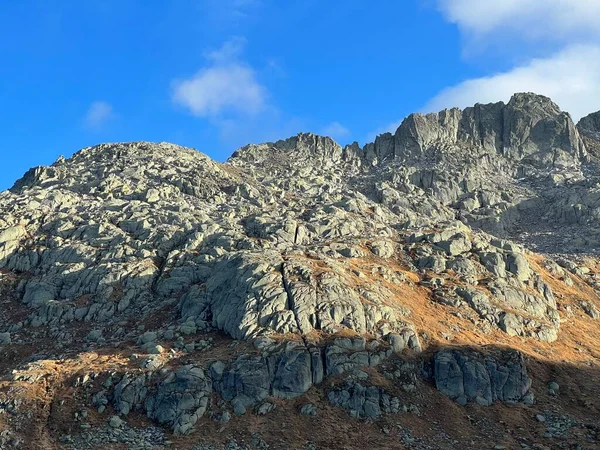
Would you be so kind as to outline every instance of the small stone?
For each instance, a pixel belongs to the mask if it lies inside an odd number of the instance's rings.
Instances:
[[[155,203],[159,201],[160,199],[160,195],[159,190],[151,188],[153,189],[149,189],[146,193],[145,200],[149,203]]]
[[[197,330],[197,326],[193,325],[184,324],[180,326],[179,330],[182,334],[187,335],[195,334]]]
[[[146,344],[142,347],[147,354],[158,355],[164,353],[165,350],[161,345],[153,343],[149,343],[147,344]]]
[[[220,423],[226,423],[230,421],[231,419],[231,413],[228,411],[226,410],[221,413],[216,415],[216,416],[215,420]]]
[[[581,303],[582,308],[587,315],[594,319],[600,318],[600,313],[594,304],[590,302],[585,301]]]
[[[196,346],[194,342],[187,344],[184,346],[184,350],[188,353],[190,353],[194,351]]]
[[[535,399],[534,395],[532,391],[529,391],[523,398],[522,400],[524,404],[528,405],[532,405],[535,403]]]
[[[243,403],[241,401],[237,401],[237,399],[232,400],[232,405],[234,409],[234,413],[238,416],[241,416],[245,414],[247,410]]]
[[[461,396],[456,399],[456,403],[457,403],[461,406],[466,406],[468,402],[468,400],[465,396]]]
[[[267,414],[273,410],[275,406],[274,404],[268,402],[264,402],[266,403],[261,404],[257,411],[257,414],[263,416]]]
[[[153,342],[156,342],[157,338],[157,333],[148,331],[141,335],[137,340],[138,345],[142,345]]]
[[[113,417],[112,415],[108,422],[110,427],[115,428],[119,428],[123,426],[124,422],[121,418],[115,415]]]
[[[168,340],[172,340],[174,337],[174,331],[170,329],[166,331],[164,335],[164,338]]]
[[[300,414],[304,416],[310,416],[315,417],[317,414],[317,409],[315,405],[311,404],[306,404],[302,406],[300,410]]]
[[[101,340],[102,338],[102,331],[98,329],[93,329],[95,330],[90,331],[86,337],[86,341],[87,340],[91,342],[97,342]]]
[[[537,414],[536,416],[536,420],[537,418],[538,422],[543,423],[546,421],[546,417],[545,416],[541,414]]]
[[[0,345],[7,345],[11,344],[11,336],[9,332],[3,332],[5,333],[0,333]]]

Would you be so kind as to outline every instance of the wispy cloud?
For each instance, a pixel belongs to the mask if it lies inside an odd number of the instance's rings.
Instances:
[[[234,29],[254,19],[258,14],[263,4],[263,0],[201,0],[198,5],[200,11],[204,20],[208,20],[219,28],[224,29]]]
[[[228,41],[218,50],[205,53],[207,64],[191,77],[173,82],[172,100],[177,104],[184,107],[195,116],[216,119],[222,118],[224,115],[233,114],[255,115],[265,108],[268,91],[258,80],[254,69],[247,63],[240,58],[246,43],[245,39],[237,37]]]
[[[351,134],[349,129],[336,121],[327,125],[321,130],[321,134],[331,137],[336,140],[341,140],[347,138]]]
[[[114,113],[113,108],[111,104],[105,101],[94,101],[90,106],[87,111],[83,120],[85,127],[92,130],[97,130],[102,127],[105,123],[114,118]]]

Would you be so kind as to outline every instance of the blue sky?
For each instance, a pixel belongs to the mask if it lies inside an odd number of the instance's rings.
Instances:
[[[169,2],[154,0],[76,0],[0,2],[0,124],[0,189],[7,188],[31,166],[50,164],[60,155],[68,156],[82,147],[110,141],[167,141],[196,148],[218,160],[224,160],[240,145],[283,138],[305,131],[331,135],[342,144],[358,141],[363,144],[381,132],[394,129],[402,118],[413,111],[433,111],[448,107],[508,99],[514,91],[534,91],[549,95],[576,118],[600,108],[600,3],[596,0],[498,0],[489,3],[478,0],[298,0],[176,0]]]

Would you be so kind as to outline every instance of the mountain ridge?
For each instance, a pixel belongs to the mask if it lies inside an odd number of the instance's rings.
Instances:
[[[413,146],[421,151],[428,141],[434,141],[440,137],[436,135],[433,139],[429,136],[423,138],[419,136],[421,130],[435,134],[443,131],[427,130],[428,126],[451,128],[444,137],[465,144],[480,144],[484,148],[494,148],[501,153],[510,153],[510,149],[502,151],[503,147],[496,144],[493,134],[491,141],[486,144],[487,132],[483,123],[487,112],[513,107],[517,109],[527,107],[531,109],[530,114],[532,123],[536,123],[543,119],[552,119],[563,118],[567,120],[566,131],[576,133],[583,129],[588,129],[592,132],[599,132],[598,119],[600,112],[589,114],[574,125],[567,112],[563,112],[548,97],[531,93],[518,93],[513,95],[508,103],[500,102],[484,104],[479,103],[463,110],[456,108],[447,109],[434,113],[412,113],[404,119],[394,133],[388,132],[378,135],[375,140],[360,147],[357,142],[342,146],[332,138],[308,132],[303,132],[289,138],[260,144],[248,144],[235,151],[225,162],[228,162],[248,148],[264,146],[271,148],[297,148],[294,144],[303,136],[309,139],[315,139],[311,147],[317,151],[323,146],[333,152],[330,156],[350,158],[355,157],[362,157],[372,162],[378,158],[385,158],[392,154],[401,159],[410,157]],[[585,150],[577,136],[573,136],[572,151],[581,158],[585,156]],[[128,144],[140,144],[177,145],[164,142],[154,142],[141,141],[137,142],[116,142],[111,145]],[[410,146],[404,142],[395,144],[399,149],[391,149],[388,142],[392,138],[402,141],[413,140]],[[111,144],[100,144],[77,151],[73,156],[80,152],[86,151]],[[469,131],[463,128],[469,125]],[[475,123],[466,124],[470,120]],[[432,122],[440,122],[437,126]],[[536,108],[539,113],[534,115]],[[198,152],[207,157],[206,153]],[[539,114],[546,114],[541,118]],[[188,147],[177,146],[183,149]],[[57,161],[62,161],[62,156]]]

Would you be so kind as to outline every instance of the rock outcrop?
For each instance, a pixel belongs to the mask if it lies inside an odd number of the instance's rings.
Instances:
[[[522,355],[517,353],[501,355],[501,360],[491,357],[485,358],[481,355],[460,351],[444,350],[437,353],[434,360],[434,376],[437,389],[460,404],[465,405],[468,401],[472,401],[482,406],[488,406],[497,401],[512,403],[524,402],[533,404],[534,396],[530,390],[532,381],[528,376],[526,367]]]

